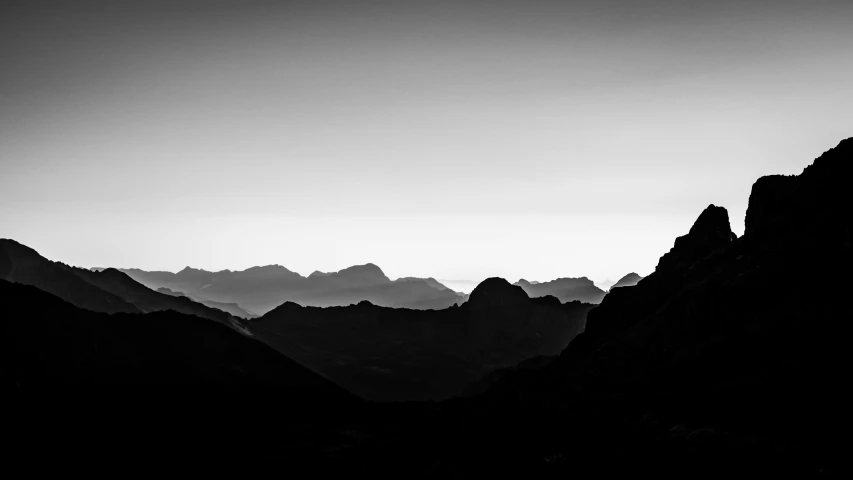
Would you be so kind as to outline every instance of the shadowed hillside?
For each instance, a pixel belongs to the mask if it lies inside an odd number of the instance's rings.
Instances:
[[[843,441],[848,407],[847,387],[851,310],[849,270],[853,265],[853,198],[847,192],[853,169],[853,138],[826,152],[798,176],[764,176],[753,185],[742,239],[732,234],[726,209],[712,205],[703,211],[687,234],[676,239],[671,251],[662,256],[654,272],[631,288],[614,288],[588,316],[587,327],[555,360],[542,368],[505,372],[483,396],[446,405],[442,422],[431,434],[456,439],[442,451],[440,475],[501,474],[566,477],[652,474],[659,477],[782,476],[839,476],[850,467]],[[399,443],[418,439],[402,433]]]
[[[176,297],[151,290],[118,270],[110,268],[94,271],[47,260],[32,249],[12,240],[0,239],[0,279],[33,286],[57,296],[79,307],[94,311],[108,313],[144,313],[171,310],[216,321],[244,331],[243,326],[228,314],[218,309],[207,307],[184,297]]]
[[[390,400],[439,399],[462,393],[468,385],[495,369],[513,365],[532,356],[557,354],[582,330],[586,313],[593,306],[577,302],[562,304],[552,297],[529,299],[522,289],[496,277],[482,282],[472,293],[469,301],[461,306],[429,311],[380,307],[365,301],[353,306],[321,308],[300,306],[289,301],[251,323],[251,329],[257,336],[284,353],[367,399]]]

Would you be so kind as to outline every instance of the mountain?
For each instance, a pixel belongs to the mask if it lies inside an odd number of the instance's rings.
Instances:
[[[241,309],[262,314],[288,301],[305,306],[316,306],[320,307],[349,305],[365,300],[380,306],[425,309],[441,309],[463,302],[463,296],[445,287],[433,279],[404,278],[392,281],[374,263],[346,268],[337,272],[327,273],[316,271],[306,278],[279,265],[255,267],[242,271],[230,271],[210,272],[187,267],[178,273],[164,272],[148,272],[136,269],[126,269],[122,270],[137,281],[153,289],[164,288],[182,292],[189,297],[227,304],[237,304]]]
[[[247,311],[235,303],[231,303],[215,302],[196,296],[187,295],[182,292],[177,292],[165,287],[160,287],[155,291],[168,295],[178,297],[185,297],[189,298],[195,302],[226,312],[236,317],[246,319],[250,319],[258,317],[258,315]]]
[[[483,395],[447,406],[441,421],[435,421],[433,430],[397,437],[398,444],[434,444],[438,437],[448,441],[438,462],[456,474],[606,477],[646,475],[669,478],[738,476],[843,477],[850,466],[846,439],[849,399],[847,380],[853,354],[849,346],[853,313],[849,299],[853,261],[853,200],[848,191],[853,172],[853,139],[848,139],[819,157],[798,176],[763,176],[752,186],[742,238],[731,232],[727,210],[714,204],[707,207],[686,234],[676,239],[671,250],[661,257],[654,272],[631,288],[614,288],[588,316],[585,331],[576,337],[556,360],[541,368],[504,372]]]
[[[427,278],[407,277],[402,277],[395,280],[398,282],[423,282],[432,287],[437,289],[441,291],[450,289],[448,287],[439,282],[435,279],[431,277]]]
[[[135,281],[127,275],[115,269],[109,268],[97,271],[75,267],[46,259],[30,248],[12,240],[0,239],[0,279],[12,282],[35,286],[41,290],[51,293],[81,308],[93,311],[107,313],[144,313],[171,310],[208,319],[239,329],[243,328],[225,312],[202,305],[184,297],[176,297],[156,292]]]
[[[546,282],[528,281],[522,278],[514,284],[522,288],[530,297],[538,297],[549,295],[556,297],[562,302],[578,301],[597,304],[604,298],[605,292],[596,286],[592,281],[585,277],[578,278],[561,278]]]
[[[628,286],[633,286],[637,284],[643,277],[633,272],[626,275],[612,285],[608,290],[619,287]]]
[[[360,417],[361,400],[253,338],[206,319],[170,311],[141,314],[116,313],[108,314],[81,309],[33,286],[0,280],[0,382],[5,407],[16,413],[4,421],[4,435],[16,440],[6,447],[9,462],[34,465],[48,457],[64,468],[108,469],[125,467],[127,462],[161,466],[190,465],[195,469],[208,463],[216,455],[218,467],[228,464],[245,466],[245,457],[255,462],[272,455],[289,464],[304,463],[316,469],[324,449],[344,449],[348,442],[345,419]],[[104,456],[92,466],[92,451]]]
[[[582,330],[586,313],[594,306],[577,302],[562,304],[553,297],[530,299],[522,289],[498,278],[483,281],[471,294],[468,303],[441,310],[423,310],[381,307],[366,301],[347,307],[304,307],[289,301],[250,323],[253,334],[278,350],[366,399],[383,401],[441,399],[462,393],[468,386],[496,368],[511,366],[532,356],[557,354]]]

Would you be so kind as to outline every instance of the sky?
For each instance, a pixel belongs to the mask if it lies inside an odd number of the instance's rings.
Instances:
[[[853,1],[692,1],[688,0],[508,1],[125,1],[3,2],[0,8],[0,236],[29,245],[48,258],[83,267],[108,266],[178,271],[186,266],[215,270],[279,264],[303,274],[372,262],[390,277],[415,276],[478,281],[492,276],[543,281],[566,276],[615,280],[632,271],[646,276],[709,203],[727,207],[734,232],[741,234],[751,185],[762,174],[795,174],[853,130]]]

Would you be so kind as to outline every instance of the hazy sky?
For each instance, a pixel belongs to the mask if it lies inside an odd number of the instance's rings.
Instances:
[[[3,2],[0,8],[0,234],[34,247],[47,257],[78,265],[178,270],[187,265],[214,270],[277,263],[304,274],[373,261],[389,275],[479,280],[488,276],[547,280],[565,275],[616,279],[629,272],[647,273],[710,202],[728,208],[735,232],[740,235],[751,184],[759,175],[800,172],[813,158],[853,133],[853,2],[845,1],[435,1],[262,2],[116,0],[101,2]]]

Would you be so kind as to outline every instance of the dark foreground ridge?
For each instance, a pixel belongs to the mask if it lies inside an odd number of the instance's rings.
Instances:
[[[366,399],[386,401],[419,400],[439,400],[477,391],[469,387],[497,369],[513,366],[531,357],[557,355],[583,329],[586,315],[593,305],[576,302],[562,304],[553,297],[530,299],[522,289],[498,277],[484,280],[471,294],[469,301],[460,306],[439,310],[397,309],[377,306],[365,301],[346,307],[304,307],[292,302],[287,302],[249,324],[255,335],[280,351]]]
[[[850,271],[853,261],[853,198],[848,194],[853,162],[853,140],[846,140],[820,157],[799,176],[774,176],[758,179],[751,193],[744,236],[738,239],[731,231],[726,210],[712,204],[661,259],[655,271],[631,288],[614,288],[588,316],[587,327],[555,361],[540,369],[506,373],[483,396],[448,408],[448,417],[467,419],[451,436],[461,441],[448,449],[447,471],[472,473],[485,464],[494,473],[600,476],[650,474],[673,477],[842,475],[849,467],[844,438],[848,405],[847,384],[851,334]]]
[[[308,465],[315,474],[369,474],[374,477],[481,478],[595,478],[849,477],[848,443],[850,339],[853,308],[849,300],[853,262],[853,201],[848,188],[853,170],[852,138],[825,153],[799,175],[759,178],[751,192],[744,237],[734,237],[725,208],[711,205],[660,260],[655,271],[630,288],[614,288],[588,316],[587,327],[555,358],[529,359],[517,367],[498,370],[479,396],[444,401],[380,404],[364,403],[248,336],[208,320],[171,313],[109,315],[82,310],[34,288],[0,281],[3,314],[2,383],[9,390],[11,426],[3,432],[14,441],[8,457],[22,465],[86,466],[107,464],[170,467],[182,462],[193,468],[258,465],[291,469]],[[496,279],[471,298],[475,325],[504,320],[495,312],[524,308],[537,301],[559,305],[555,298],[523,299],[512,286]],[[276,310],[285,324],[294,311],[329,311],[284,304]],[[366,302],[347,308],[369,313],[375,306]],[[8,274],[10,262],[0,254],[0,274]],[[116,399],[115,391],[124,384],[134,392]]]
[[[324,442],[345,443],[340,433],[348,418],[359,417],[354,411],[363,408],[361,400],[258,341],[210,320],[171,311],[146,314],[107,314],[83,310],[34,287],[0,280],[0,383],[8,416],[4,424],[8,458],[33,468],[52,466],[106,472],[121,464],[130,465],[147,458],[139,467],[198,463],[202,469],[226,446],[232,462],[225,458],[219,464],[235,463],[247,455],[264,455],[268,448],[300,451],[294,460],[319,461]],[[304,434],[317,429],[314,436]],[[331,425],[338,430],[325,431]]]

